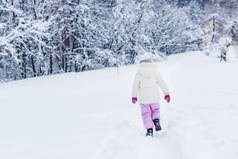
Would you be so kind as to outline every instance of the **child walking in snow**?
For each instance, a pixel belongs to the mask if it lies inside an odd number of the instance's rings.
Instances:
[[[159,88],[161,89],[164,94],[164,98],[169,104],[170,100],[170,97],[168,88],[166,84],[163,80],[157,69],[157,65],[154,63],[150,62],[150,60],[145,60],[141,61],[134,79],[134,81],[132,93],[132,103],[134,104],[138,101],[137,96],[139,99],[139,101],[141,109],[141,113],[144,125],[144,126],[147,130],[146,136],[153,136],[153,128],[155,125],[155,130],[158,131],[162,130],[161,129],[160,122],[160,95]]]

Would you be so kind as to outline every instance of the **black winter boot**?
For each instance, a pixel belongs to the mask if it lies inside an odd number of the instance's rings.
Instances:
[[[160,125],[160,120],[158,119],[154,119],[153,121],[155,126],[155,130],[158,131],[160,131],[162,129]]]
[[[150,136],[153,137],[153,129],[151,128],[149,129],[147,129],[147,131],[146,136]]]

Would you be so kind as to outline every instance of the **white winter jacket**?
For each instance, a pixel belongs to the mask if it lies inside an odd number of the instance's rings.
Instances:
[[[160,101],[160,93],[159,89],[161,89],[165,96],[166,95],[170,93],[166,84],[163,80],[157,69],[157,65],[153,63],[141,63],[138,68],[137,72],[135,76],[134,81],[132,93],[132,97],[139,97],[139,100],[140,104],[144,104],[159,103]]]

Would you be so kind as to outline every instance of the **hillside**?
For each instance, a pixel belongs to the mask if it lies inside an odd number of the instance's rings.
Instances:
[[[78,73],[70,73],[6,83],[0,85],[0,123],[1,127],[0,136],[0,158],[5,159],[101,159],[130,159],[134,158],[141,159],[150,158],[175,159],[236,159],[238,155],[238,123],[238,102],[237,98],[238,94],[237,76],[238,60],[231,60],[225,63],[220,63],[217,59],[208,57],[198,52],[169,56],[166,61],[158,63],[161,73],[171,89],[172,102],[168,104],[161,102],[161,120],[163,131],[150,138],[145,137],[145,133],[140,116],[140,110],[138,105],[132,105],[130,96],[133,79],[136,69],[136,65],[119,68],[119,72],[114,68]]]

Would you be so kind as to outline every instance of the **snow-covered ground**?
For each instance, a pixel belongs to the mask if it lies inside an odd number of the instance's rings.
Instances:
[[[161,120],[163,131],[150,138],[144,136],[145,132],[141,119],[139,106],[131,104],[131,91],[133,79],[137,66],[121,67],[118,74],[115,68],[79,73],[71,73],[7,83],[0,85],[0,159],[7,159],[130,159],[141,159],[150,158],[173,159],[238,159],[238,153],[238,69],[238,60],[231,60],[225,63],[220,63],[218,59],[208,57],[198,52],[170,56],[166,61],[158,63],[161,73],[171,89],[172,102],[168,104],[161,102]]]

